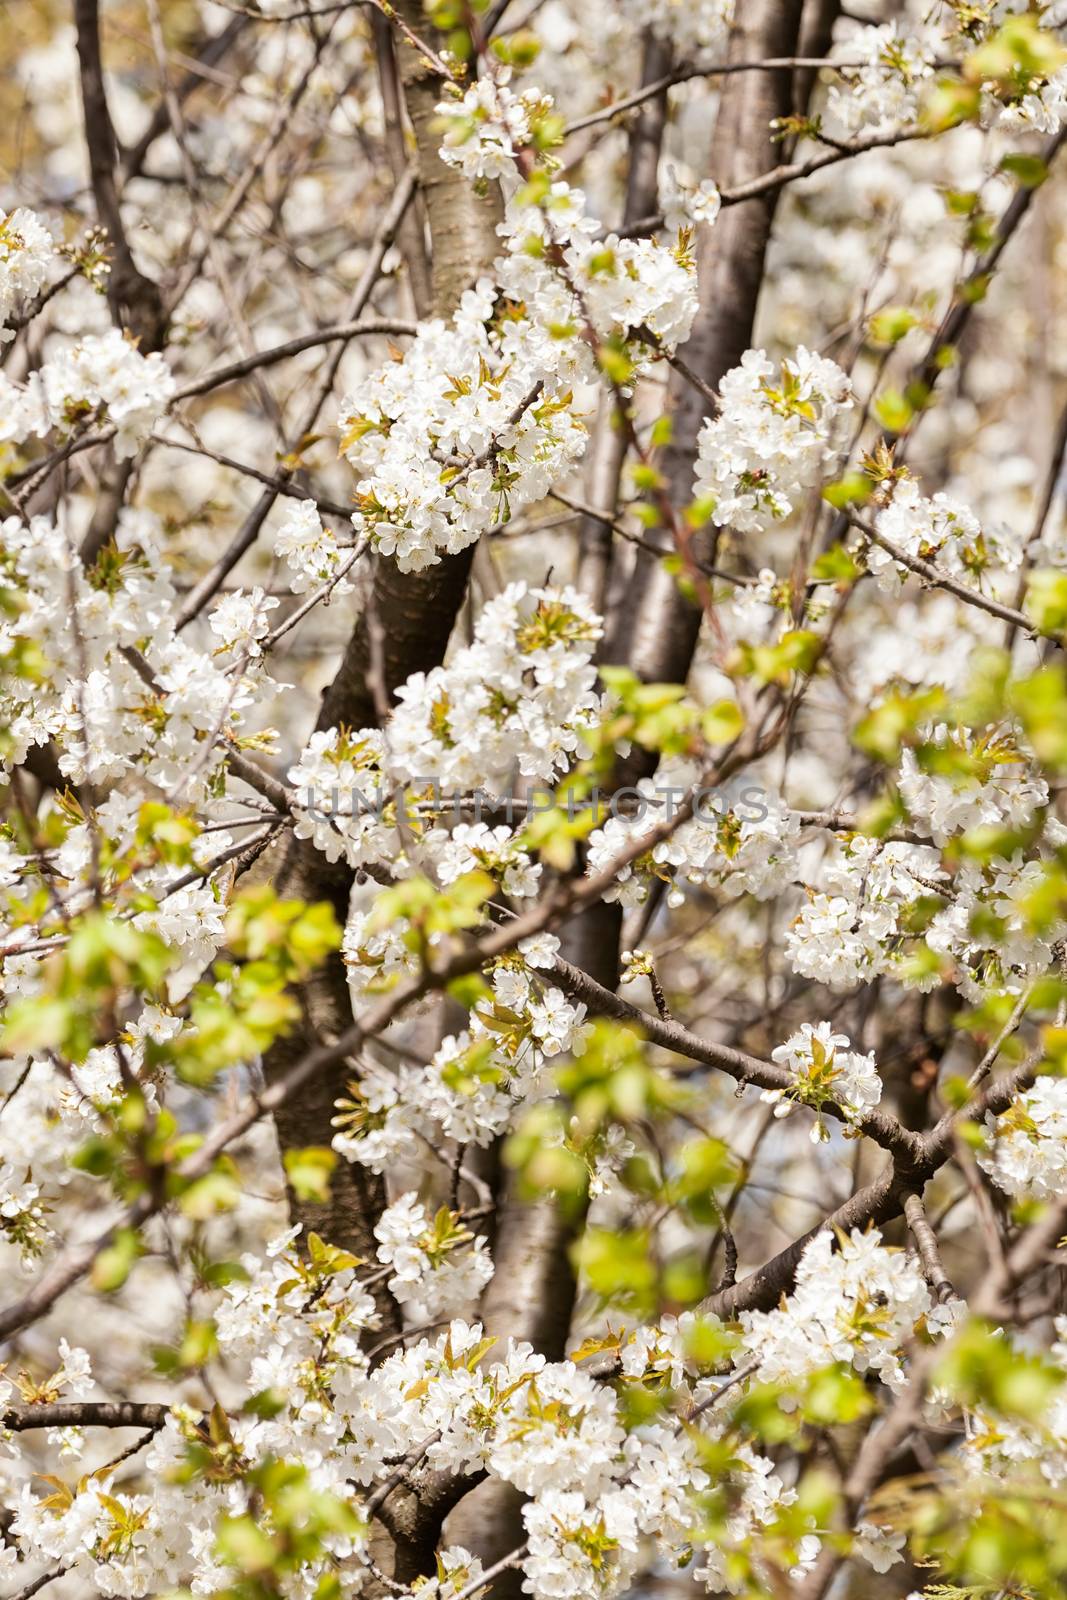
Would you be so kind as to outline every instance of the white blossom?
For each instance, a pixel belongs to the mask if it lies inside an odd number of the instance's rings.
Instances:
[[[42,433],[53,427],[65,433],[96,416],[116,429],[115,450],[119,457],[131,457],[145,440],[173,397],[176,385],[167,363],[157,351],[145,356],[119,330],[114,328],[102,335],[85,335],[73,345],[52,355],[31,379],[27,392],[30,404],[40,409],[32,431]]]
[[[726,374],[719,387],[720,415],[704,423],[698,442],[695,494],[712,502],[712,518],[718,526],[730,526],[742,533],[754,533],[794,512],[803,493],[817,485],[821,474],[833,457],[838,420],[852,405],[851,383],[845,373],[831,361],[800,346],[792,356],[775,365],[762,350],[748,350],[739,365]]]
[[[896,21],[882,25],[857,28],[846,35],[835,45],[834,56],[849,65],[839,68],[840,80],[831,85],[827,101],[827,115],[836,133],[871,136],[913,123],[917,118],[923,94],[932,85],[936,59],[945,53],[946,44],[938,28],[925,24],[915,27]]]
[[[51,233],[34,212],[24,207],[18,207],[5,216],[0,213],[0,345],[12,336],[1,328],[14,314],[24,313],[47,283],[51,268],[58,255]]]
[[[1021,561],[1021,547],[1008,531],[992,527],[984,529],[971,511],[959,501],[941,492],[930,498],[923,497],[915,481],[907,477],[895,486],[890,502],[875,518],[876,529],[893,545],[912,556],[933,562],[939,569],[959,579],[978,584],[990,567],[1012,572]],[[909,568],[871,540],[866,555],[867,564],[882,585],[893,590],[911,574]]]
[[[1042,1075],[1030,1088],[1019,1094],[1005,1111],[996,1116],[987,1112],[985,1126],[989,1142],[988,1148],[978,1154],[979,1163],[999,1188],[1015,1198],[1055,1199],[1062,1196],[1067,1185],[1067,1079]]]
[[[274,537],[275,554],[284,557],[290,572],[289,584],[294,593],[304,593],[334,581],[343,560],[343,555],[331,530],[324,527],[315,501],[306,499],[291,507]],[[351,592],[353,585],[343,577],[333,584],[332,594],[337,597]]]
[[[829,1231],[820,1232],[805,1249],[797,1269],[794,1289],[781,1308],[770,1312],[742,1311],[745,1346],[758,1365],[760,1381],[787,1384],[802,1382],[807,1375],[833,1363],[844,1362],[862,1373],[873,1372],[892,1388],[900,1388],[906,1379],[900,1357],[918,1320],[931,1308],[931,1296],[918,1266],[902,1252],[885,1247],[877,1230],[855,1231],[838,1243]]]
[[[827,1101],[833,1101],[842,1108],[851,1123],[861,1126],[866,1114],[877,1106],[881,1098],[882,1084],[875,1065],[873,1053],[861,1054],[851,1050],[848,1036],[833,1032],[830,1022],[822,1022],[814,1026],[808,1023],[771,1053],[772,1060],[789,1072],[793,1082],[789,1088],[765,1090],[760,1098],[774,1105],[776,1118],[787,1116],[798,1102],[818,1109]],[[813,1143],[828,1136],[819,1117],[811,1130]]]
[[[473,1237],[454,1213],[443,1207],[431,1220],[413,1192],[402,1196],[385,1210],[375,1226],[378,1260],[394,1269],[389,1281],[390,1290],[416,1323],[453,1315],[476,1300],[494,1272],[484,1236]]]
[[[698,54],[702,58],[721,59],[724,55],[735,10],[735,0],[693,0],[693,4],[686,4],[681,0],[652,0],[647,4],[640,4],[638,0],[623,0],[622,9],[629,22],[636,28],[649,29],[671,46],[682,61]]]
[[[218,652],[245,653],[254,656],[262,655],[261,641],[270,630],[268,613],[280,604],[277,598],[266,595],[258,585],[247,594],[239,589],[223,597],[212,610],[209,620],[211,629],[219,641]]]

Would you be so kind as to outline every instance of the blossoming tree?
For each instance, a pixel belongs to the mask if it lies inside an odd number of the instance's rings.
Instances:
[[[760,1596],[1067,1596],[1067,825],[1067,412],[1065,408],[1067,7],[1020,0],[189,0],[22,0],[9,20],[0,151],[0,1583],[5,1596],[599,1600],[639,1591]]]

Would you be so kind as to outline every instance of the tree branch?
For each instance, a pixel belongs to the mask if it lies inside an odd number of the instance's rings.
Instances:
[[[145,350],[158,349],[162,342],[166,320],[158,287],[140,271],[134,260],[124,228],[116,182],[117,144],[106,93],[100,44],[98,0],[74,0],[74,9],[86,145],[89,158],[90,178],[99,221],[107,230],[114,254],[106,292],[115,324],[129,328]]]

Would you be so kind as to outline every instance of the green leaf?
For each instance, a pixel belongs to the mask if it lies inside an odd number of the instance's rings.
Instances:
[[[278,1552],[277,1542],[262,1529],[251,1516],[230,1517],[226,1515],[219,1520],[216,1532],[216,1550],[221,1561],[250,1575],[269,1572]]]
[[[816,581],[847,585],[852,583],[861,575],[861,568],[853,556],[843,544],[836,543],[817,557],[811,568],[811,576]],[[829,499],[831,504],[854,503],[833,501],[830,497],[830,491],[824,491],[824,498]],[[868,494],[871,487],[869,480],[863,478],[861,483]]]
[[[44,1050],[61,1048],[68,1035],[73,1015],[72,1003],[61,999],[43,996],[16,1000],[6,1009],[0,1045],[4,1053],[10,1055],[33,1054]]]
[[[218,1342],[215,1324],[212,1319],[190,1319],[186,1325],[177,1353],[177,1361],[182,1368],[189,1369],[205,1366],[217,1354]]]
[[[241,1413],[269,1420],[283,1412],[288,1407],[288,1398],[286,1394],[276,1389],[268,1388],[253,1394],[241,1406]]]
[[[946,698],[942,690],[936,688],[911,694],[893,690],[855,726],[852,737],[857,747],[888,765],[896,764],[904,742],[909,742],[921,724],[934,718],[943,705]]]
[[[337,1155],[332,1149],[320,1146],[286,1150],[282,1156],[288,1181],[297,1200],[317,1204],[328,1204],[330,1197],[330,1181],[337,1164]]]
[[[1016,152],[1004,156],[999,165],[999,170],[1015,178],[1022,187],[1033,190],[1043,184],[1048,176],[1048,167],[1040,155]]]
[[[706,709],[701,716],[701,732],[707,744],[715,746],[727,746],[739,737],[744,728],[745,722],[744,715],[736,702],[729,700],[721,700]]]
[[[91,1284],[99,1293],[114,1293],[124,1284],[134,1263],[143,1252],[143,1247],[139,1236],[134,1230],[124,1229],[118,1232],[111,1244],[97,1255],[91,1271]]]
[[[915,415],[915,408],[904,392],[894,387],[888,387],[874,400],[873,411],[878,421],[887,432],[894,435],[904,434]]]
[[[946,1389],[961,1403],[970,1407],[983,1405],[1006,1417],[1020,1417],[1035,1423],[1046,1415],[1049,1405],[1062,1389],[1065,1380],[1062,1372],[1036,1355],[1027,1354],[1011,1341],[1004,1338],[1001,1331],[976,1320],[968,1324],[953,1340],[939,1364],[933,1380],[937,1387]]]
[[[906,306],[890,306],[882,309],[871,317],[868,324],[868,331],[871,342],[884,348],[891,348],[901,341],[919,322],[918,314]]]
[[[184,1188],[179,1197],[179,1207],[184,1215],[195,1221],[206,1221],[212,1217],[232,1210],[240,1200],[241,1192],[232,1171],[216,1169]]]
[[[823,1427],[852,1423],[874,1411],[874,1402],[863,1380],[849,1368],[839,1365],[822,1369],[808,1379],[802,1401],[802,1411],[806,1420]]]
[[[1067,674],[1060,663],[1041,668],[1031,676],[1008,685],[1007,702],[1017,716],[1038,758],[1045,766],[1054,770],[1067,769]]]
[[[753,646],[742,644],[739,654],[741,669],[765,683],[777,683],[785,687],[794,672],[811,672],[820,656],[823,642],[817,634],[809,630],[790,630],[784,634],[775,646]]]
[[[583,1276],[593,1293],[603,1301],[648,1309],[654,1302],[658,1273],[651,1251],[650,1234],[644,1229],[616,1232],[608,1229],[588,1228],[572,1249],[576,1268]]]
[[[1035,570],[1030,577],[1024,600],[1023,610],[1041,634],[1054,638],[1061,637],[1067,629],[1067,572],[1044,568]]]

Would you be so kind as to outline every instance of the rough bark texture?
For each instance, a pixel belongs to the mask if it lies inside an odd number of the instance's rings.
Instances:
[[[499,1193],[494,1245],[495,1275],[483,1302],[483,1321],[499,1339],[527,1338],[552,1359],[565,1350],[574,1295],[569,1249],[571,1228],[552,1203],[529,1203],[515,1193],[505,1176]],[[420,180],[430,226],[435,310],[449,311],[492,253],[485,253],[497,215],[492,204],[471,199],[470,189],[437,156],[436,106],[441,88],[424,58],[404,43],[397,50],[405,100],[419,150]],[[750,341],[775,201],[770,198],[731,208],[714,231],[715,249],[702,264],[702,306],[690,351],[706,381],[714,383],[737,361]],[[461,556],[419,575],[399,575],[391,562],[375,565],[373,606],[385,626],[384,684],[390,694],[411,671],[424,670],[441,658],[465,590],[470,560]],[[701,621],[655,561],[640,560],[628,591],[615,659],[627,659],[646,677],[685,679]],[[767,124],[791,109],[792,79],[784,74],[728,79],[716,137],[716,174],[725,182],[740,183],[775,164]],[[521,1496],[498,1482],[475,1487],[450,1516],[448,1536],[491,1562],[522,1542]],[[369,679],[370,643],[366,628],[357,626],[334,682],[325,694],[319,726],[370,724],[376,719]],[[617,907],[594,907],[564,931],[565,955],[610,990],[616,986],[620,919]],[[733,46],[737,58],[796,53],[803,0],[757,0],[748,7]],[[380,1181],[363,1179],[357,1191],[350,1170],[342,1173],[326,1215],[315,1219],[330,1236],[359,1250],[385,1197]],[[688,384],[672,385],[676,438],[666,470],[678,505],[691,496],[693,455],[706,404]],[[343,918],[348,881],[314,851],[294,846],[280,878],[284,893],[332,898]],[[278,1119],[283,1146],[323,1142],[337,1085],[326,1082]],[[646,210],[664,114],[653,105],[635,129],[635,164],[642,186],[631,185],[630,206]],[[314,1025],[333,1030],[348,1001],[342,966],[338,962],[306,996]],[[597,503],[606,505],[621,462],[607,443],[598,470]],[[428,1529],[400,1533],[401,1564],[421,1561]],[[510,1570],[493,1585],[497,1600],[519,1595],[522,1575]],[[650,77],[663,67],[650,50],[644,69]],[[421,20],[409,5],[403,15],[417,29]]]
[[[474,195],[469,179],[440,160],[440,121],[436,109],[443,97],[441,81],[426,58],[404,39],[397,41],[397,57],[405,103],[416,141],[419,167],[419,188],[426,206],[432,242],[431,264],[434,308],[437,315],[446,315],[457,305],[464,290],[472,284],[497,254],[497,241],[493,230],[503,215],[499,187],[493,183],[484,197]],[[421,37],[428,35],[424,14],[419,0],[403,0],[396,10]]]
[[[486,1324],[499,1337],[529,1338],[551,1356],[560,1354],[569,1234],[565,1220],[503,1198],[495,1246],[496,1273],[483,1305]],[[707,381],[715,384],[749,346],[775,206],[773,196],[729,209],[709,236],[714,244],[701,263],[701,308],[687,354]],[[657,559],[640,555],[623,605],[621,626],[608,646],[609,659],[625,662],[646,678],[685,681],[701,624],[699,610],[687,603]],[[791,109],[792,80],[788,73],[727,78],[716,133],[713,169],[721,182],[735,184],[757,176],[776,163],[768,123]],[[495,1482],[479,1488],[451,1519],[449,1536],[493,1562],[522,1541],[521,1497]],[[804,0],[751,0],[730,47],[735,60],[795,54]],[[609,989],[616,988],[620,920],[617,908],[601,904],[568,928],[565,955]],[[674,503],[682,507],[691,497],[696,439],[707,408],[702,396],[674,373],[669,397],[676,433],[664,467]],[[616,494],[622,453],[612,462],[609,443],[590,483],[598,510],[606,504],[607,476],[614,469]],[[518,1600],[522,1575],[510,1570],[493,1584],[496,1600]],[[584,583],[604,583],[594,552],[584,564]],[[645,130],[640,164],[647,184],[651,168]],[[639,213],[647,208],[647,195],[630,192]],[[565,1301],[568,1320],[573,1293]],[[634,781],[627,769],[623,782]]]
[[[112,252],[111,270],[108,281],[108,300],[114,322],[138,337],[143,351],[161,347],[165,323],[159,288],[137,268],[127,239],[120,208],[116,176],[118,148],[105,88],[99,30],[98,0],[75,0],[74,11],[87,151],[89,156],[90,179],[99,220],[108,233]]]
[[[726,209],[713,229],[707,232],[700,253],[700,310],[685,353],[687,362],[713,389],[749,347],[778,194],[774,192]],[[625,662],[647,681],[685,681],[702,619],[699,607],[686,600],[657,558],[640,551],[607,651],[607,659]],[[792,112],[792,77],[786,73],[739,74],[725,79],[710,169],[721,186],[735,187],[774,167],[779,152],[771,137],[770,121]],[[731,44],[731,59],[741,61],[796,55],[804,0],[745,0]],[[708,403],[694,386],[673,371],[666,404],[675,430],[661,464],[672,504],[683,508],[692,498],[696,442]]]
[[[378,721],[371,681],[370,615],[379,617],[384,631],[382,674],[387,697],[413,672],[429,670],[441,661],[466,590],[472,552],[464,552],[418,574],[400,574],[392,560],[374,559],[371,606],[357,621],[337,674],[324,693],[317,726],[372,726]],[[435,315],[449,316],[469,283],[490,264],[495,254],[499,196],[476,197],[468,185],[440,161],[432,108],[440,97],[441,83],[412,48],[402,43],[399,52],[405,96],[419,151],[420,172],[432,240]],[[373,1254],[373,1224],[386,1203],[384,1181],[342,1161],[336,1171],[329,1204],[320,1206],[290,1200],[293,1217],[357,1254]],[[307,1028],[273,1048],[264,1063],[268,1079],[280,1077],[305,1048],[307,1035],[335,1036],[352,1017],[344,963],[336,956],[301,992]],[[346,914],[352,874],[342,862],[331,866],[310,844],[291,841],[280,864],[268,867],[280,895],[330,901],[343,924]],[[296,1102],[287,1102],[275,1119],[282,1150],[329,1143],[334,1102],[343,1089],[347,1069],[342,1066],[310,1083]],[[400,1328],[396,1306],[384,1288],[379,1294],[384,1333]],[[402,7],[407,21],[425,37],[427,30],[419,5]]]
[[[509,1337],[526,1340],[553,1361],[565,1356],[576,1285],[569,1255],[575,1222],[552,1201],[524,1201],[505,1177],[498,1196],[498,1216],[493,1240],[494,1276],[482,1301],[482,1321],[503,1347]],[[488,1567],[523,1542],[522,1507],[526,1497],[496,1478],[480,1484],[458,1507],[448,1522],[447,1539],[478,1554]],[[612,991],[618,985],[619,907],[600,903],[561,929],[562,955]],[[519,1600],[523,1574],[515,1568],[501,1573],[491,1588],[494,1600]]]
[[[378,76],[385,122],[386,147],[395,184],[401,181],[409,159],[406,142],[393,28],[384,14],[372,10],[370,18],[378,66]],[[430,315],[432,308],[432,291],[430,261],[426,247],[424,205],[417,194],[401,225],[399,236],[415,315],[420,319]]]

